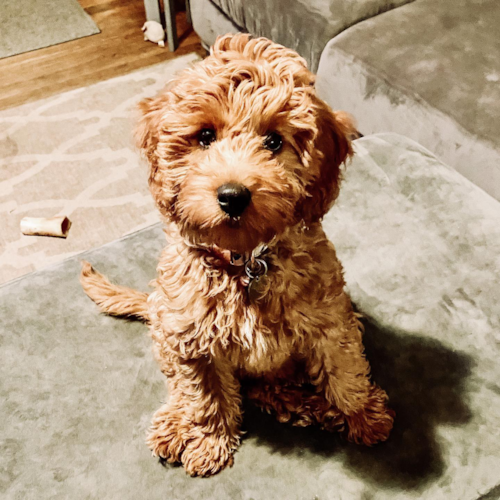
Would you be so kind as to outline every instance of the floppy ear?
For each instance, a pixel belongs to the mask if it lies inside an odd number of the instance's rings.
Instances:
[[[316,132],[306,147],[309,159],[309,168],[314,171],[312,181],[307,188],[307,196],[299,209],[301,218],[308,224],[319,221],[328,211],[337,197],[339,192],[341,178],[340,165],[350,158],[353,153],[350,140],[351,132],[356,129],[350,116],[343,112],[334,112],[322,101],[316,98],[315,106],[317,111],[316,124]]]
[[[356,122],[353,116],[348,113],[344,111],[335,111],[334,115],[337,122],[343,130],[345,134],[350,141],[362,137],[362,134],[358,131]]]
[[[165,211],[167,206],[164,194],[162,191],[162,174],[159,163],[160,159],[157,152],[157,148],[160,136],[162,117],[172,104],[173,97],[168,90],[154,98],[149,98],[140,102],[138,106],[140,117],[135,132],[135,138],[137,146],[148,161],[149,167],[149,184],[152,195],[161,210]]]
[[[167,110],[170,105],[171,99],[168,91],[154,98],[148,98],[141,101],[138,105],[140,116],[135,132],[136,145],[146,157],[148,161],[156,149],[159,138],[161,119],[163,113]]]

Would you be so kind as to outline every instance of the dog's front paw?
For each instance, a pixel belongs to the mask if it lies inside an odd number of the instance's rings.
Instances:
[[[232,466],[233,462],[233,454],[239,442],[239,438],[232,438],[225,434],[202,434],[188,443],[182,455],[182,462],[187,473],[193,476],[207,476],[215,474],[219,472],[227,466]]]
[[[179,409],[171,408],[161,408],[155,413],[147,438],[147,443],[154,456],[160,457],[170,463],[180,462],[182,454],[190,437],[191,427],[183,412]]]
[[[233,461],[233,454],[239,443],[239,435],[232,436],[230,432],[225,432],[220,428],[215,431],[204,426],[194,423],[182,409],[172,408],[167,406],[157,411],[153,418],[152,425],[148,433],[147,442],[154,455],[160,457],[170,463],[181,462],[187,473],[193,476],[207,476],[217,473],[227,466],[231,466]]]
[[[387,407],[387,395],[380,387],[373,386],[368,402],[362,411],[346,416],[348,427],[348,439],[358,444],[363,444],[370,446],[387,440],[392,429],[395,415],[395,412]]]

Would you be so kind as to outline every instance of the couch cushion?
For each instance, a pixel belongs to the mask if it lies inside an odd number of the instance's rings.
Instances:
[[[78,278],[80,257],[73,257],[46,270],[33,273],[0,288],[0,422],[0,497],[8,499],[51,499],[58,498],[127,499],[322,499],[423,500],[492,498],[499,492],[500,444],[499,330],[500,204],[413,142],[392,134],[356,140],[356,158],[348,168],[338,203],[325,219],[325,227],[344,263],[348,287],[359,309],[368,316],[365,343],[375,379],[387,390],[397,414],[395,430],[387,443],[370,448],[347,444],[335,436],[313,428],[291,428],[248,406],[243,420],[246,433],[233,467],[205,482],[188,477],[182,468],[163,467],[152,457],[144,442],[151,415],[164,400],[163,377],[153,359],[144,324],[103,316],[81,290]],[[152,277],[164,239],[159,225],[87,253],[83,256],[115,281],[145,290]]]
[[[353,26],[332,40],[323,53],[318,72],[318,91],[332,106],[352,112],[359,122],[359,128],[365,134],[386,131],[395,131],[412,138],[433,151],[445,161],[494,196],[500,200],[500,39],[497,28],[500,24],[500,3],[496,0],[457,0],[445,2],[430,0],[419,0]]]
[[[311,68],[314,72],[318,65],[320,55],[328,41],[333,37],[348,27],[360,21],[414,0],[254,0],[250,1],[242,0],[211,0],[235,25],[256,36],[264,36],[295,50],[307,60]]]
[[[215,5],[209,0],[190,0],[190,7],[193,26],[198,36],[201,38],[202,44],[207,49],[213,45],[218,36],[230,33],[234,34],[245,31],[242,27],[238,26],[230,19]]]

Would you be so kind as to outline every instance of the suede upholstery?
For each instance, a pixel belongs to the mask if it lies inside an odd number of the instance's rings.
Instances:
[[[297,51],[307,60],[311,70],[316,71],[320,56],[325,46],[330,39],[347,28],[363,20],[414,0],[353,0],[349,2],[342,0],[254,0],[250,1],[230,0],[213,0],[214,5],[237,26],[257,36],[263,36]],[[193,9],[196,13],[196,4]],[[195,22],[195,28],[199,25]]]
[[[417,144],[400,136],[384,134],[355,141],[356,157],[347,169],[339,201],[325,218],[324,226],[343,263],[348,288],[359,310],[367,316],[364,342],[376,381],[386,388],[398,418],[389,442],[370,448],[345,443],[337,436],[312,428],[292,428],[246,404],[244,419],[245,436],[233,467],[212,478],[201,480],[188,477],[182,468],[162,465],[150,456],[144,433],[154,410],[164,398],[163,377],[153,359],[144,324],[103,316],[81,290],[78,280],[80,258],[86,258],[113,280],[146,291],[165,240],[160,226],[155,226],[0,287],[0,420],[0,498],[10,499],[178,499],[263,500],[267,499],[402,500],[495,499],[500,493],[500,441],[499,332],[500,204]]]
[[[363,22],[350,28],[331,40],[322,55],[318,71],[318,91],[333,107],[342,108],[354,114],[364,134],[391,131],[403,134],[425,146],[493,196],[500,200],[500,37],[497,32],[500,21],[500,5],[497,0],[455,0],[451,3],[431,0],[419,0]]]
[[[213,45],[217,37],[222,34],[243,32],[246,30],[238,26],[215,6],[211,1],[203,0],[190,0],[192,21],[199,36],[200,36],[202,43],[206,49]]]

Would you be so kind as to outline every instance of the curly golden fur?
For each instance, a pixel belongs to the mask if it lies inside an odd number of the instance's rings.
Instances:
[[[301,425],[318,424],[329,430],[344,428],[350,440],[368,445],[387,439],[393,423],[393,412],[387,408],[387,394],[370,380],[370,367],[363,353],[361,324],[344,289],[343,272],[333,246],[322,229],[321,220],[339,194],[341,164],[352,155],[349,135],[354,129],[346,114],[332,111],[314,92],[314,79],[300,55],[266,39],[241,35],[219,37],[207,58],[179,76],[159,96],[141,103],[142,117],[137,133],[138,143],[149,163],[151,193],[164,219],[169,243],[161,257],[154,291],[150,296],[112,284],[85,262],[81,278],[85,291],[107,314],[139,316],[149,323],[156,359],[167,378],[169,399],[154,415],[147,442],[154,454],[172,462],[181,462],[190,475],[212,475],[231,463],[241,435],[241,381],[248,381],[248,396],[283,421]],[[261,244],[268,244],[264,257],[269,269],[256,300],[250,300],[244,267],[234,265],[223,254],[228,251],[247,255]],[[218,187],[231,182],[247,187],[252,200],[239,218],[231,217],[222,210],[217,198]],[[282,146],[277,152],[263,146],[271,131],[282,138]],[[199,145],[200,131],[208,129],[215,135],[212,143]]]

